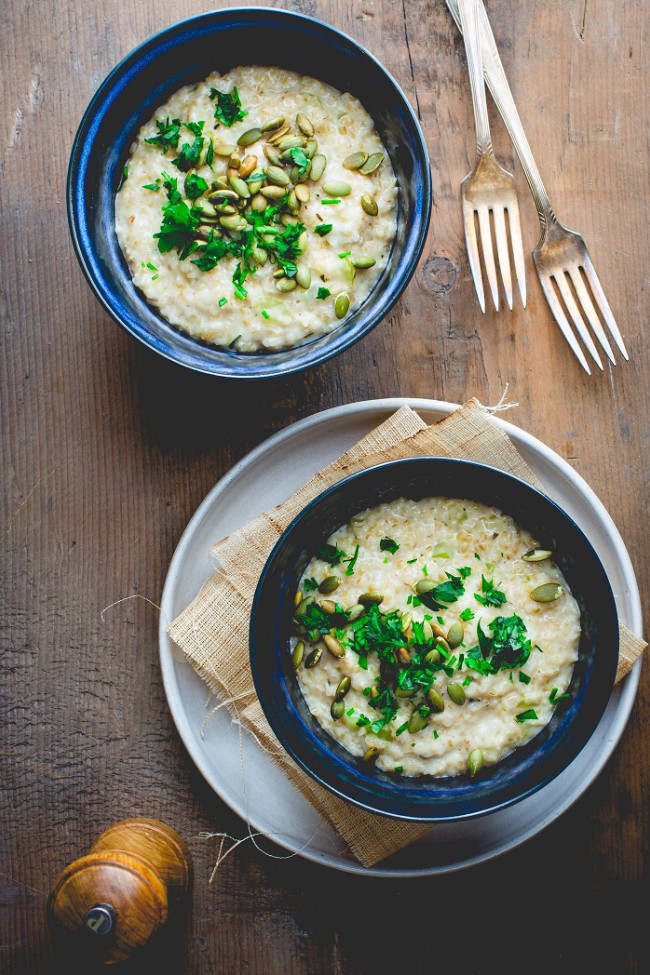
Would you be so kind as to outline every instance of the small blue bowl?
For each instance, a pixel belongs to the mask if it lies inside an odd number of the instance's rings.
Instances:
[[[494,468],[462,460],[434,458],[413,458],[380,465],[348,477],[316,498],[291,523],[273,549],[260,577],[253,603],[250,628],[250,658],[255,687],[266,718],[284,748],[305,771],[331,792],[366,810],[406,820],[428,822],[461,820],[489,813],[524,799],[558,776],[585,746],[601,719],[613,689],[618,655],[618,618],[613,594],[602,564],[583,532],[557,504],[522,480]],[[289,653],[289,639],[294,608],[293,598],[306,565],[331,534],[361,510],[402,497],[417,498],[443,496],[470,499],[498,507],[535,536],[543,547],[550,549],[580,607],[582,634],[570,689],[572,699],[556,709],[548,725],[537,736],[497,764],[485,768],[474,777],[406,777],[370,768],[340,745],[313,719],[300,690]]]
[[[248,379],[285,376],[326,361],[358,341],[386,317],[410,281],[423,248],[431,212],[431,180],[429,158],[421,128],[405,95],[392,77],[370,53],[346,35],[320,21],[282,10],[250,7],[214,11],[185,20],[162,31],[134,50],[104,80],[87,108],[74,139],[68,170],[67,197],[69,225],[77,257],[93,292],[114,320],[143,344],[178,364],[215,376]],[[355,95],[372,117],[392,163],[399,186],[397,236],[384,273],[362,306],[335,330],[301,346],[275,353],[247,354],[218,349],[192,339],[166,322],[133,285],[114,230],[114,199],[133,140],[143,123],[180,87],[203,80],[213,70],[223,73],[241,64],[269,64],[314,77]]]

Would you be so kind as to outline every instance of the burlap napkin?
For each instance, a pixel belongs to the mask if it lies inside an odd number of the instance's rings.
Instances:
[[[232,713],[258,740],[323,817],[339,832],[358,861],[369,868],[430,831],[431,825],[412,824],[365,812],[329,793],[310,778],[285,753],[267,723],[255,693],[249,663],[247,638],[250,607],[261,570],[278,537],[304,505],[326,488],[352,473],[382,462],[410,456],[445,456],[469,459],[498,467],[545,490],[503,429],[474,398],[442,420],[428,427],[410,407],[403,407],[323,470],[319,471],[285,502],[256,518],[213,546],[211,550],[220,567],[191,603],[167,628],[171,639],[179,646],[192,666],[214,693],[228,702]],[[621,622],[617,681],[625,676],[647,645]]]

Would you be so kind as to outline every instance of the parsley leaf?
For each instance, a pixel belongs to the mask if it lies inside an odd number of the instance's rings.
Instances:
[[[314,232],[320,236],[323,237],[330,233],[333,228],[333,224],[320,224],[314,227]]]
[[[163,221],[159,232],[153,235],[158,241],[158,249],[162,254],[175,249],[179,252],[179,259],[184,261],[198,246],[194,239],[196,229],[199,225],[199,219],[181,199],[176,200],[180,195],[174,187],[171,193],[169,202],[163,208]]]
[[[538,717],[534,709],[529,709],[516,715],[515,720],[519,723],[523,723],[529,720],[537,720]]]
[[[172,164],[182,171],[186,172],[193,168],[197,168],[200,160],[201,152],[203,148],[204,140],[201,134],[204,126],[204,122],[196,123],[184,123],[185,127],[195,136],[194,142],[190,143],[185,142],[181,146],[179,154],[176,158],[172,160]]]
[[[379,545],[381,551],[387,551],[393,555],[398,550],[400,546],[397,542],[390,538],[381,538]]]
[[[212,88],[209,96],[212,101],[216,100],[214,118],[226,126],[230,127],[237,122],[242,120],[249,113],[241,109],[241,101],[236,87],[234,87],[231,92],[222,92],[217,89]]]
[[[493,606],[498,607],[504,604],[507,598],[505,594],[501,591],[497,590],[494,586],[493,580],[489,580],[482,576],[481,589],[484,595],[474,594],[474,599],[484,606]]]
[[[466,621],[470,621],[474,619],[475,615],[472,610],[468,607],[459,614],[459,619]]]
[[[303,175],[310,167],[311,163],[305,152],[302,148],[295,147],[289,150],[289,154],[294,164],[299,169],[299,175]]]
[[[164,155],[169,148],[177,148],[179,142],[181,122],[179,118],[175,118],[171,120],[167,117],[164,121],[156,118],[156,125],[158,132],[156,136],[143,140],[148,144],[159,146]]]
[[[339,565],[342,560],[347,557],[347,553],[336,546],[328,543],[318,550],[317,554],[317,558],[326,562],[333,567]]]
[[[208,187],[206,180],[194,173],[189,173],[185,181],[185,193],[189,199],[194,200],[201,196],[207,191]]]
[[[448,581],[440,583],[427,592],[419,593],[419,598],[424,605],[431,609],[436,610],[443,608],[445,605],[456,601],[465,591],[462,580],[467,574],[463,568],[460,568],[457,575],[445,571]]]
[[[327,298],[331,295],[331,291],[324,287],[320,287],[316,295],[317,299],[323,300]]]
[[[358,558],[360,548],[359,545],[356,545],[354,554],[351,558],[347,559],[348,564],[345,571],[345,575],[350,576],[354,574],[354,569],[356,562]]]

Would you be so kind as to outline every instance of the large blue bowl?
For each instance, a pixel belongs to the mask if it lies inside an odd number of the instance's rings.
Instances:
[[[408,101],[394,79],[370,53],[346,35],[318,20],[281,10],[266,8],[237,8],[206,13],[171,26],[142,44],[124,59],[102,83],[86,110],[75,137],[69,163],[67,193],[69,223],[77,258],[96,296],[117,323],[148,347],[179,364],[213,376],[256,379],[297,373],[335,356],[363,337],[389,313],[411,279],[423,248],[431,211],[431,181],[429,159],[422,131]],[[392,162],[399,186],[398,232],[384,274],[362,306],[333,332],[290,350],[252,355],[217,349],[186,336],[163,319],[134,286],[117,241],[114,226],[114,198],[131,145],[139,129],[171,94],[182,86],[203,80],[212,71],[226,72],[239,64],[270,64],[313,76],[355,95],[371,115]]]
[[[617,613],[613,594],[601,562],[584,533],[559,506],[524,481],[488,466],[461,460],[434,458],[416,458],[387,463],[348,477],[309,503],[285,531],[270,555],[259,580],[252,609],[250,629],[250,659],[256,691],[269,724],[288,753],[313,778],[335,794],[367,810],[407,820],[427,822],[459,820],[485,814],[518,802],[543,787],[568,767],[588,741],[602,718],[614,684],[619,642]],[[311,715],[298,685],[288,646],[294,607],[293,598],[306,565],[331,534],[360,510],[401,497],[416,498],[442,496],[471,499],[500,508],[533,534],[544,548],[550,549],[580,607],[582,635],[570,688],[571,702],[557,707],[548,725],[536,737],[497,764],[483,769],[476,777],[406,777],[369,767],[334,740]]]

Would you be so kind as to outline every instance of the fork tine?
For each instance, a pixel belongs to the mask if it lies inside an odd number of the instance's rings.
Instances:
[[[524,255],[518,202],[515,197],[508,205],[508,214],[510,230],[510,237],[513,255],[513,262],[523,307],[526,308],[526,281]]]
[[[612,336],[624,358],[629,361],[629,357],[619,330],[610,307],[603,290],[590,257],[585,248],[583,267],[591,288],[600,306],[600,310]]]
[[[474,215],[474,210],[470,207],[463,207],[463,213],[467,252],[472,276],[480,306],[483,313],[485,313],[485,297],[482,279]]]
[[[505,217],[505,211],[500,208],[494,207],[493,212],[498,261],[507,301],[508,307],[512,312],[513,306],[513,298],[509,251]]]
[[[602,371],[603,367],[602,362],[576,303],[568,283],[565,272],[563,271],[553,277],[563,298],[571,319],[581,338],[599,367]]]
[[[615,359],[609,342],[598,317],[591,298],[582,278],[578,267],[574,267],[569,272],[581,306],[590,323],[591,327],[611,362],[615,365]]]
[[[537,269],[540,282],[546,298],[556,321],[572,350],[587,373],[591,375],[591,371],[584,355],[578,343],[554,291],[552,283],[538,266]]]
[[[495,310],[499,310],[499,297],[497,275],[493,249],[490,223],[489,216],[489,210],[485,207],[479,206],[478,210],[479,226],[479,230],[481,238],[481,244],[487,279],[489,283],[494,303]]]

